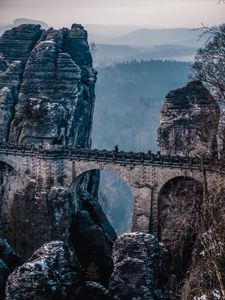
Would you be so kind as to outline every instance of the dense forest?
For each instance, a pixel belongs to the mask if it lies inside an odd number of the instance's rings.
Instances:
[[[121,150],[132,151],[146,151],[150,149],[157,152],[156,139],[156,131],[159,126],[160,110],[165,96],[171,89],[175,89],[183,85],[187,80],[191,70],[190,64],[184,62],[152,60],[150,61],[143,61],[139,62],[135,61],[125,63],[121,63],[101,68],[98,69],[98,78],[96,90],[96,106],[95,108],[92,141],[93,148],[105,149],[112,149],[117,144]]]

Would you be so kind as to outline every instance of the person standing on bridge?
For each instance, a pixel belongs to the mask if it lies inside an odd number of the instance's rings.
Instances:
[[[118,153],[119,151],[119,149],[118,145],[115,145],[115,152]]]

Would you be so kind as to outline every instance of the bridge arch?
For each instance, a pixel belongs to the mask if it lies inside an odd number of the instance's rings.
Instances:
[[[8,156],[4,155],[0,155],[0,164],[1,162],[9,166],[16,171],[18,175],[20,174],[19,170],[19,166],[17,162],[15,160]],[[18,159],[19,161],[19,158]]]
[[[201,205],[203,201],[203,186],[201,182],[193,177],[185,176],[178,176],[171,179],[164,184],[159,193],[158,198],[158,234],[159,238],[166,246],[169,251],[170,262],[172,266],[175,266],[173,272],[177,279],[181,280],[189,263],[195,242],[196,238],[196,230],[198,225],[201,209]]]
[[[104,162],[92,162],[88,161],[87,163],[83,163],[83,161],[80,165],[78,164],[77,163],[76,173],[76,177],[80,176],[81,175],[86,172],[90,172],[91,170],[110,171],[120,177],[123,181],[127,183],[127,184],[133,192],[134,192],[132,179],[131,179],[129,171],[130,167],[131,166],[121,167],[121,165],[112,163],[113,162],[102,163]],[[73,180],[75,179],[74,177]]]
[[[163,226],[164,221],[167,217],[171,220],[173,214],[177,216],[184,214],[185,216],[190,212],[189,207],[192,209],[198,210],[203,200],[203,187],[202,183],[198,180],[192,177],[186,176],[176,176],[167,181],[161,188],[159,192],[158,199],[158,218],[160,226]],[[161,233],[162,228],[159,227],[159,237],[162,238],[162,231]],[[184,222],[183,218],[181,221]]]
[[[85,189],[90,192],[89,188],[91,188],[91,193],[97,197],[98,201],[106,215],[112,224],[112,225],[119,235],[120,234],[131,230],[133,213],[134,197],[132,188],[126,180],[121,176],[111,170],[111,168],[102,168],[100,169],[90,169],[80,174],[75,178],[70,186],[70,190],[75,210],[80,206],[78,205],[79,199],[79,189]],[[88,187],[88,182],[89,180],[92,184]],[[96,177],[96,186],[93,182]]]
[[[0,173],[1,177],[2,177],[3,173],[7,176],[11,175],[16,176],[18,175],[18,171],[8,162],[5,161],[7,160],[1,160],[0,158]],[[4,179],[2,178],[1,178],[0,181],[1,181]]]

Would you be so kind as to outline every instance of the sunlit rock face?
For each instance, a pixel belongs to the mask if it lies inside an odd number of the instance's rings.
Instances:
[[[92,67],[92,59],[87,40],[87,33],[81,25],[73,24],[71,29],[64,28],[59,30],[49,29],[45,31],[38,25],[22,25],[5,32],[0,39],[0,91],[1,115],[5,125],[0,128],[0,142],[47,144],[58,144],[85,147],[90,146],[90,136],[95,96],[94,91],[96,76],[96,72]]]
[[[212,157],[217,155],[217,151],[216,134],[218,126],[220,111],[218,105],[204,85],[199,81],[192,81],[184,87],[173,91],[169,92],[166,97],[161,111],[160,126],[158,130],[158,145],[162,154],[167,155],[193,156],[202,155]]]

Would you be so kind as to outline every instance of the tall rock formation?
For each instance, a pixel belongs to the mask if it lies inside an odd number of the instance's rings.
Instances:
[[[6,143],[21,144],[36,144],[48,146],[55,145],[66,145],[85,148],[91,146],[91,134],[92,122],[95,99],[95,85],[97,72],[92,68],[92,59],[88,44],[86,31],[80,24],[73,24],[71,29],[64,28],[57,30],[51,28],[47,30],[42,29],[40,25],[26,24],[14,28],[5,32],[0,39],[0,144]],[[70,229],[71,216],[74,212],[70,191],[63,183],[63,178],[53,179],[50,174],[48,183],[43,184],[43,178],[47,175],[45,170],[34,164],[37,176],[33,178],[29,173],[24,176],[19,176],[12,166],[8,166],[5,162],[0,162],[0,234],[6,237],[23,259],[27,257],[45,242],[54,239],[61,239],[65,241],[68,237]],[[96,171],[86,175],[84,190],[94,185],[98,186],[99,177]],[[59,168],[65,168],[61,164]]]
[[[166,155],[194,156],[201,155],[211,157],[216,156],[217,152],[217,148],[216,135],[218,126],[220,111],[218,105],[209,92],[201,82],[202,81],[192,81],[184,87],[173,91],[170,91],[166,97],[161,111],[160,126],[158,130],[158,144],[161,154]]]
[[[0,39],[0,85],[1,121],[3,125],[0,130],[0,142],[46,144],[58,144],[85,147],[89,147],[91,143],[90,137],[95,96],[94,89],[96,78],[96,72],[92,66],[92,59],[87,40],[87,33],[81,25],[73,24],[71,30],[64,28],[57,31],[51,28],[46,31],[41,29],[39,25],[22,25],[5,32]]]

